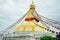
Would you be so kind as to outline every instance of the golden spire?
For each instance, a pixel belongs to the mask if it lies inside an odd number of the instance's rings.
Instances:
[[[35,6],[33,0],[31,6],[30,4],[30,9],[35,9]]]

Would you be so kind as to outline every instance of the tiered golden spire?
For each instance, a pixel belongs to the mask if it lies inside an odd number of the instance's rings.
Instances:
[[[38,32],[39,31],[39,32],[41,31],[41,32],[45,32],[45,29],[44,28],[40,28],[40,26],[37,26],[40,25],[39,23],[39,19],[36,18],[34,18],[37,17],[37,13],[35,12],[35,10],[34,10],[34,13],[32,14],[33,10],[29,10],[29,12],[27,13],[27,15],[25,16],[25,19],[24,22],[15,29],[14,29],[14,32],[19,32],[22,31],[22,32],[36,32],[36,31]],[[34,2],[32,1],[32,4],[30,5],[30,9],[35,9],[35,5],[34,5]],[[41,24],[42,27],[45,27]],[[37,24],[39,24],[37,25]]]
[[[31,6],[30,4],[30,9],[35,9],[34,1],[33,0]]]

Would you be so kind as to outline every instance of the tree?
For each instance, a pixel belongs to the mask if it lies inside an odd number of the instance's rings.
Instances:
[[[39,38],[41,39],[39,40],[53,40],[53,37],[49,36],[44,36]]]

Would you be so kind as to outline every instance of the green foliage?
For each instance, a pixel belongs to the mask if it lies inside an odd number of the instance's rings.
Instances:
[[[39,40],[53,40],[53,37],[49,36],[44,36],[39,38],[41,39]]]
[[[60,35],[56,35],[57,38],[60,38]]]

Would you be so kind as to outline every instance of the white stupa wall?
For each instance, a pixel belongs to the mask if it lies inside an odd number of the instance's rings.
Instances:
[[[2,38],[2,34],[0,34],[0,40],[2,40],[3,36]]]
[[[23,32],[25,33],[21,32],[22,33],[19,32],[14,34],[12,33],[13,34],[8,34],[6,37],[5,35],[6,39],[7,40],[29,40],[27,39],[32,40],[40,40],[40,37],[47,35],[47,36],[51,36],[55,37],[55,35],[51,33],[45,33],[41,32],[31,33],[28,32],[28,33]],[[21,37],[22,35],[23,37]],[[17,37],[16,38],[16,36],[17,36]],[[26,37],[24,37],[24,36],[25,36]],[[9,38],[10,37],[12,38]],[[14,37],[15,37],[15,38],[14,39]],[[0,38],[0,40],[1,40],[1,39]],[[5,40],[5,39],[4,38],[4,40]]]

